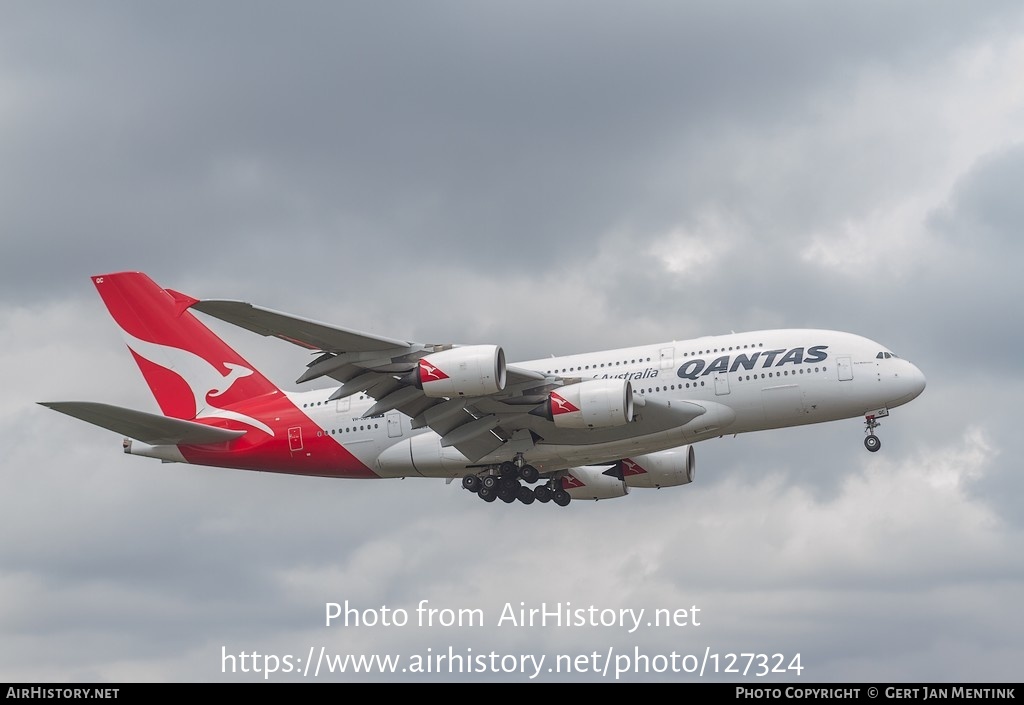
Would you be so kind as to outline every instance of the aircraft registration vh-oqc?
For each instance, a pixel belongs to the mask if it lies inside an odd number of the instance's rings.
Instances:
[[[879,451],[878,419],[920,395],[927,384],[921,370],[877,342],[845,332],[803,329],[767,330],[660,343],[508,364],[499,344],[426,343],[362,333],[238,301],[200,300],[158,285],[142,272],[121,272],[91,278],[163,412],[159,415],[96,402],[41,402],[45,406],[123,435],[124,453],[199,465],[338,478],[461,478],[462,487],[486,501],[569,504],[570,500],[624,497],[632,488],[657,488],[689,484],[695,475],[694,443],[714,437],[864,416],[866,448]],[[296,382],[333,379],[329,387],[315,391],[282,391],[199,320],[194,311],[300,346],[315,355]]]

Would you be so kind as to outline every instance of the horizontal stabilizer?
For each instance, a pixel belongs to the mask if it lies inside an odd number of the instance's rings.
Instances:
[[[229,441],[244,435],[246,431],[224,429],[190,421],[172,418],[101,403],[89,402],[38,402],[43,406],[151,445],[202,445]]]

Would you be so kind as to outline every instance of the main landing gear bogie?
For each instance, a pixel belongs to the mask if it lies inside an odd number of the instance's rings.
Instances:
[[[544,504],[552,501],[559,506],[567,506],[571,500],[570,495],[563,489],[559,478],[554,478],[533,488],[523,485],[521,481],[531,485],[539,481],[540,473],[536,468],[526,463],[521,454],[513,461],[507,461],[489,470],[487,474],[480,475],[472,473],[462,477],[462,487],[476,494],[486,502],[492,502],[498,499],[510,504],[518,500],[527,505],[537,502]]]

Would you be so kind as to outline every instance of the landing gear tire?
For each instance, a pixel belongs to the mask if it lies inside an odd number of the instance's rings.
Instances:
[[[531,504],[535,501],[536,497],[533,490],[530,487],[520,486],[517,493],[519,501],[525,505]]]
[[[517,498],[519,493],[515,489],[503,486],[498,490],[497,495],[499,499],[506,503],[513,503]]]
[[[506,476],[515,476],[517,471],[517,467],[513,462],[509,461],[505,461],[500,464],[499,469],[501,475]]]
[[[462,485],[464,489],[475,493],[479,491],[481,487],[481,480],[479,476],[472,474],[465,475],[462,480]]]
[[[553,500],[558,506],[563,507],[567,506],[570,503],[571,499],[570,495],[564,489],[560,489],[555,491],[553,496]]]
[[[539,471],[531,465],[524,465],[520,470],[520,476],[527,484],[533,484],[537,482],[539,478]]]
[[[552,498],[552,491],[544,484],[533,489],[533,491],[536,501],[543,503],[549,502]]]
[[[872,434],[865,437],[864,442],[866,449],[870,452],[877,452],[881,446],[881,441],[876,435]]]
[[[497,497],[495,490],[490,488],[485,487],[481,487],[477,493],[479,497],[483,500],[487,502],[493,502]]]
[[[517,490],[520,485],[518,479],[513,476],[503,476],[500,480],[500,488],[507,488],[513,490]]]
[[[499,482],[499,477],[492,475],[487,475],[482,478],[481,484],[483,488],[492,490],[496,492]]]

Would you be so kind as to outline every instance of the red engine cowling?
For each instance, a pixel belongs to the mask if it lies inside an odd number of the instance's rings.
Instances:
[[[618,465],[624,481],[629,487],[648,488],[668,487],[688,484],[693,481],[695,470],[695,454],[691,445],[676,448],[619,460]]]
[[[617,473],[608,474],[608,466],[583,466],[572,468],[561,479],[562,486],[574,500],[595,500],[622,497],[629,493],[629,489],[624,481],[615,476]]]
[[[620,426],[633,421],[633,394],[630,381],[622,379],[601,379],[587,381],[561,387],[549,393],[549,398],[543,405],[531,412],[554,422],[557,427],[572,429],[604,428]]]
[[[425,395],[432,398],[485,396],[503,390],[506,382],[506,365],[504,352],[501,347],[493,345],[457,347],[428,355],[419,360],[418,366],[413,373],[416,386],[422,389]]]

